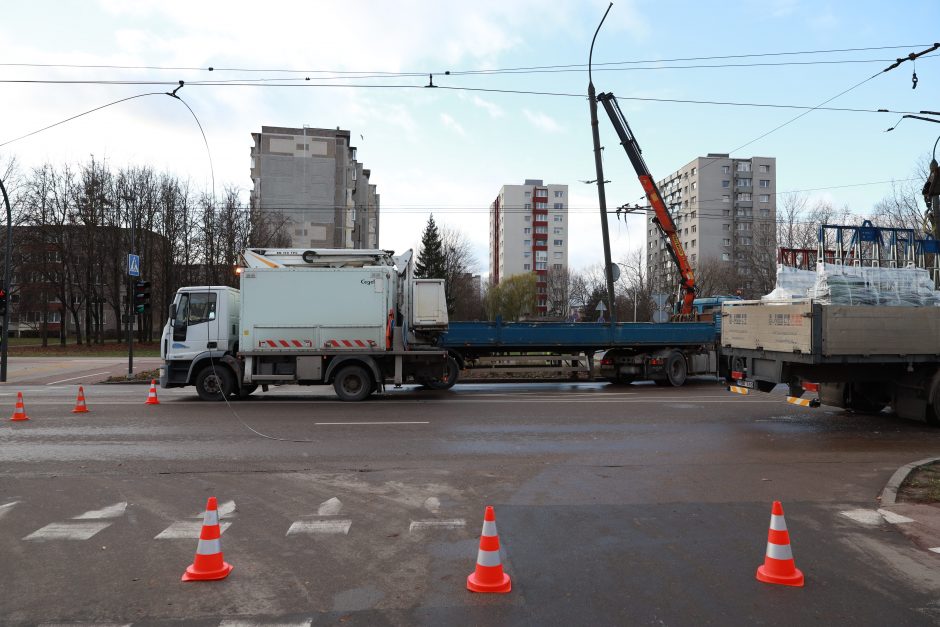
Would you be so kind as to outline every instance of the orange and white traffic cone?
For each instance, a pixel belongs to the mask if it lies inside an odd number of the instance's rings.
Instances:
[[[486,506],[484,519],[475,571],[467,577],[467,589],[475,592],[508,593],[511,589],[511,581],[509,575],[504,572],[500,561],[499,548],[499,540],[496,527],[494,510],[492,506]]]
[[[221,533],[217,508],[217,501],[215,497],[209,497],[204,516],[204,522],[193,563],[186,570],[181,579],[183,581],[208,580],[218,580],[227,577],[234,567],[224,561],[220,539]]]
[[[86,401],[83,390],[83,386],[79,386],[78,395],[75,408],[72,411],[72,413],[88,413],[89,409],[87,408]]]
[[[18,392],[18,394],[14,412],[10,420],[13,421],[25,421],[29,419],[26,413],[22,392]]]
[[[150,405],[160,405],[157,395],[156,390],[156,381],[152,380],[147,400],[146,400],[145,404]]]
[[[773,505],[764,564],[757,569],[756,578],[762,582],[776,584],[802,587],[804,583],[804,574],[795,567],[795,563],[792,553],[782,505],[779,501],[775,501]]]

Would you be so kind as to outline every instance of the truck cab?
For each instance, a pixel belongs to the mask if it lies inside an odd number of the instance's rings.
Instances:
[[[161,387],[186,387],[204,369],[212,367],[212,360],[220,360],[237,352],[240,299],[239,290],[226,286],[192,286],[180,288],[169,310],[169,317],[163,329],[161,344],[161,357],[165,363],[161,376]]]

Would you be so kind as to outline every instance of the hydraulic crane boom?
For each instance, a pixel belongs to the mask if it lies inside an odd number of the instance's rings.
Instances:
[[[654,211],[655,215],[652,221],[656,224],[667,243],[667,248],[680,273],[679,298],[679,314],[684,315],[693,314],[693,303],[695,296],[695,280],[693,271],[680,240],[677,228],[654,180],[642,156],[642,152],[620,108],[615,96],[611,93],[599,93],[596,98],[603,106],[637,174],[649,202]]]

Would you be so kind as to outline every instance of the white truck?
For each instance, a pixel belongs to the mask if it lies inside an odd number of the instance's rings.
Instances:
[[[332,384],[339,399],[356,402],[383,388],[386,382],[433,382],[446,376],[447,354],[436,344],[448,325],[443,279],[414,279],[411,250],[400,256],[384,250],[276,249],[245,249],[239,290],[225,286],[190,286],[177,290],[162,337],[161,354],[164,364],[159,382],[163,388],[195,386],[201,400],[246,397],[260,387],[288,384]]]

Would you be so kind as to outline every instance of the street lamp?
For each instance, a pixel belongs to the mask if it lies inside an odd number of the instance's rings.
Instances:
[[[8,292],[11,279],[12,223],[12,214],[7,192],[3,184],[2,178],[0,180],[0,188],[5,206],[7,218],[7,231],[5,253],[4,278],[4,283],[0,288]],[[0,337],[0,382],[6,382],[7,378],[7,358],[9,338],[9,306],[5,306],[2,318],[2,337]]]

